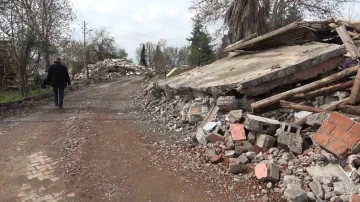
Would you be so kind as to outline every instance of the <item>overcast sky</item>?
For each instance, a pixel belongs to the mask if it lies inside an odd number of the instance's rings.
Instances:
[[[89,29],[94,29],[104,27],[108,29],[116,39],[118,45],[125,48],[129,54],[129,56],[135,60],[135,50],[141,42],[151,41],[155,43],[161,38],[167,39],[168,45],[183,46],[188,44],[186,38],[190,36],[192,25],[191,17],[194,16],[189,12],[190,0],[100,0],[70,0],[74,9],[76,10],[77,20],[73,26],[75,30],[74,37],[82,41],[82,29],[81,22],[85,20],[88,24]],[[356,14],[360,11],[360,6],[355,6],[348,5],[343,11],[348,14],[349,8],[354,8]]]
[[[71,0],[73,8],[75,8],[78,19],[74,25],[75,33],[74,37],[77,39],[82,39],[81,21],[85,20],[88,24],[89,29],[94,29],[104,27],[108,29],[116,39],[118,45],[125,48],[129,54],[129,56],[135,60],[135,50],[141,42],[152,41],[155,43],[161,38],[167,39],[168,45],[183,46],[188,44],[186,39],[190,34],[192,27],[191,19],[192,15],[188,10],[190,5],[188,0],[100,0]]]

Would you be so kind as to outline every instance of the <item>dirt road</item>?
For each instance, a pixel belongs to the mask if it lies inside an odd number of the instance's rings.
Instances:
[[[0,202],[27,201],[59,201],[82,202],[114,201],[129,202],[183,202],[221,201],[221,196],[209,198],[206,194],[210,191],[195,183],[189,183],[184,176],[180,176],[169,170],[166,162],[158,162],[159,157],[151,145],[161,137],[161,133],[154,135],[153,130],[146,132],[148,125],[141,125],[145,122],[138,120],[135,112],[137,111],[130,97],[140,85],[141,77],[133,77],[110,83],[100,84],[68,94],[65,99],[64,110],[55,109],[51,100],[22,113],[9,117],[0,119]]]

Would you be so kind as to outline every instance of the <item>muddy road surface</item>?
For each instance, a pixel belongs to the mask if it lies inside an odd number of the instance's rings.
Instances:
[[[162,158],[154,150],[153,144],[161,139],[162,134],[151,129],[151,124],[146,124],[146,120],[139,120],[137,114],[139,110],[134,105],[130,97],[141,85],[142,77],[131,77],[114,82],[98,84],[66,94],[63,110],[57,109],[50,99],[31,108],[24,110],[10,116],[2,116],[0,120],[0,202],[28,201],[32,202],[45,201],[94,202],[105,201],[128,202],[193,202],[222,201],[223,197],[214,190],[204,187],[199,183],[189,182],[187,176],[177,174],[168,169],[167,161],[160,162]]]

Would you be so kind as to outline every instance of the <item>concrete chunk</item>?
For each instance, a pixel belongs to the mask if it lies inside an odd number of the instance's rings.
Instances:
[[[255,168],[255,174],[257,178],[258,179],[262,181],[271,181],[275,182],[279,181],[280,177],[280,170],[277,166],[272,163],[268,162],[260,162]]]
[[[235,144],[231,136],[229,136],[225,138],[225,145],[228,150],[232,150],[235,149]]]
[[[310,201],[308,199],[307,193],[299,186],[301,185],[294,184],[289,184],[285,190],[284,195],[287,200],[291,202],[306,202]]]
[[[200,122],[201,120],[202,122],[202,106],[201,102],[194,102],[190,107],[190,108],[188,112],[188,118],[187,116],[189,123],[194,124],[196,124]]]
[[[269,135],[261,134],[260,133],[257,137],[256,141],[256,145],[262,148],[263,149],[269,149],[273,147],[275,143],[275,138]]]
[[[198,128],[196,135],[196,140],[197,140],[199,144],[204,145],[208,144],[207,143],[206,139],[205,138],[206,136],[202,128]]]
[[[221,109],[219,110],[225,111],[229,111],[236,110],[237,108],[237,100],[235,96],[220,96],[217,100],[217,106]]]
[[[312,191],[316,196],[317,197],[323,200],[324,198],[324,192],[321,185],[319,181],[315,180],[311,182],[310,181],[309,186]]]
[[[244,168],[244,164],[239,161],[241,160],[236,159],[232,161],[229,166],[229,172],[233,174],[238,174],[242,172],[243,172]]]
[[[250,149],[254,146],[248,141],[239,141],[241,142],[236,142],[235,145],[235,151],[236,155],[240,155],[249,151],[250,151]]]
[[[245,118],[245,120],[244,125],[246,129],[253,131],[257,133],[260,133],[272,135],[276,133],[276,131],[279,127],[280,126],[280,122],[276,120],[266,118],[247,114]]]
[[[302,127],[297,127],[284,123],[280,125],[282,126],[278,129],[276,134],[279,147],[290,151],[296,154],[302,154],[303,150],[303,141],[304,141],[300,134],[301,128]]]
[[[231,123],[236,123],[241,121],[243,115],[243,111],[241,110],[232,110],[234,111],[230,111],[227,116],[228,121]]]
[[[256,132],[250,131],[248,134],[247,138],[249,142],[252,142],[250,143],[255,144],[256,142],[256,135],[258,134],[254,133]]]
[[[325,113],[318,113],[310,115],[307,117],[306,124],[308,125],[316,127],[320,127],[324,121],[328,119],[330,115],[331,114]]]

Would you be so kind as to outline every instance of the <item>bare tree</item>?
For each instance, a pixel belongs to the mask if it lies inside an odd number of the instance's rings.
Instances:
[[[329,17],[337,17],[342,15],[342,4],[350,2],[358,2],[358,0],[279,0],[192,0],[192,6],[189,8],[196,13],[198,18],[205,24],[218,24],[226,21],[218,31],[219,34],[225,30],[229,30],[229,36],[231,42],[239,40],[239,36],[246,36],[253,33],[250,31],[257,31],[260,35],[265,29],[264,23],[267,22],[269,31],[277,28],[276,22],[285,14],[289,14],[290,10],[296,8],[302,15],[306,15],[308,18],[319,19],[325,19]],[[260,25],[253,25],[254,22],[258,23]],[[238,19],[239,24],[237,26],[236,23]],[[250,29],[245,31],[240,31],[244,29]],[[292,19],[296,20],[297,18]]]
[[[102,61],[106,59],[111,59],[116,58],[116,47],[115,38],[111,35],[109,31],[108,31],[104,28],[96,30],[95,31],[95,32],[90,35],[90,39],[89,50],[95,53],[96,59],[98,61]]]

